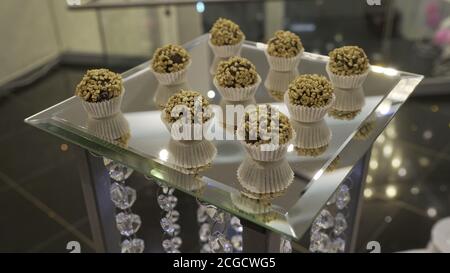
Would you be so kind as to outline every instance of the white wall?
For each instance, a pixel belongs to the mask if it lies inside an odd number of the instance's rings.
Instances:
[[[194,6],[169,7],[173,14],[166,17],[166,8],[140,8],[109,10],[103,10],[99,13],[89,10],[68,10],[65,1],[61,0],[0,0],[0,85],[5,83],[55,58],[62,52],[67,52],[97,54],[102,53],[101,37],[98,25],[99,20],[103,21],[107,53],[112,54],[130,56],[151,56],[155,48],[165,43],[183,43],[203,33],[201,26],[201,15],[195,12]]]
[[[0,0],[0,85],[15,78],[23,73],[31,70],[40,65],[41,65],[54,58],[59,54],[59,49],[57,40],[53,26],[49,6],[49,2],[40,0]]]

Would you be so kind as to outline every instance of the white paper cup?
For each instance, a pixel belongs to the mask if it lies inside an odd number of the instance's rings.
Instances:
[[[189,61],[189,62],[185,68],[179,71],[170,73],[161,73],[154,71],[152,65],[150,65],[150,69],[153,74],[161,85],[175,85],[180,84],[187,81],[187,74],[188,70],[191,65],[192,61]]]
[[[208,41],[208,42],[208,43],[213,52],[216,57],[223,58],[229,58],[235,56],[240,56],[240,51],[241,53],[242,46],[245,40],[245,35],[239,43],[235,45],[231,45],[217,46],[212,44],[211,41],[211,35]]]
[[[209,141],[205,140],[199,141],[180,141],[170,140],[168,147],[169,155],[167,162],[176,166],[186,169],[190,169],[203,167],[209,164],[213,161],[217,154],[217,150],[215,146]]]
[[[294,174],[286,159],[284,159],[274,162],[260,162],[247,157],[241,164],[238,169],[237,174],[238,180],[242,187],[251,193],[262,194],[270,194],[282,192],[288,188],[294,179]]]
[[[332,133],[325,120],[321,120],[314,123],[304,123],[296,121],[291,121],[292,126],[296,134],[296,136],[293,142],[294,146],[304,149],[311,149],[323,147],[329,144],[332,137]]]
[[[365,96],[362,87],[354,89],[345,89],[335,88],[334,92],[336,97],[335,103],[334,104],[333,109],[340,111],[349,112],[353,112],[361,110],[365,104]]]
[[[122,113],[119,113],[109,118],[99,119],[88,118],[87,123],[87,130],[97,137],[109,141],[113,141],[121,137],[126,134],[130,133],[129,123],[128,122]]]
[[[335,98],[334,93],[332,98],[326,106],[322,107],[307,107],[300,105],[293,105],[290,101],[289,96],[289,92],[285,92],[284,101],[287,107],[290,114],[291,119],[294,120],[307,123],[320,121],[324,118],[328,111],[334,104]]]
[[[225,100],[234,101],[245,101],[250,99],[253,98],[261,82],[261,79],[259,75],[258,75],[256,83],[250,86],[241,88],[232,88],[224,87],[220,86],[215,77],[213,81],[213,82],[218,91]]]
[[[298,68],[299,65],[304,52],[304,50],[301,51],[297,56],[290,58],[278,57],[272,56],[268,53],[266,48],[264,51],[269,64],[271,70],[279,71],[284,72],[293,70]]]
[[[121,105],[125,91],[123,88],[121,95],[110,100],[99,102],[88,102],[80,98],[83,107],[87,113],[90,118],[99,119],[103,118],[107,118],[115,115],[121,111]]]
[[[262,149],[261,145],[256,145],[250,144],[244,141],[241,141],[241,143],[248,155],[255,160],[267,162],[277,161],[282,159],[286,156],[287,152],[287,149],[290,144],[290,143],[274,145],[268,150],[266,150]]]
[[[370,71],[370,67],[368,68],[366,72],[360,75],[347,76],[343,76],[337,75],[331,72],[329,67],[329,63],[327,63],[326,68],[327,73],[334,87],[335,87],[343,89],[353,89],[361,87],[364,83]]]

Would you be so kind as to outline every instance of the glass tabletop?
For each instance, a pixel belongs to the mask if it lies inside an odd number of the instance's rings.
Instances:
[[[161,119],[160,105],[164,104],[170,96],[183,87],[199,91],[213,102],[215,114],[212,127],[217,135],[227,136],[235,131],[221,121],[221,109],[231,103],[223,100],[213,85],[210,70],[216,61],[208,45],[208,36],[204,35],[184,45],[192,57],[192,64],[188,72],[187,82],[174,86],[160,86],[150,70],[148,62],[123,73],[125,92],[122,105],[122,113],[112,118],[98,120],[90,119],[83,109],[79,98],[73,97],[26,119],[27,123],[72,142],[97,154],[122,163],[152,178],[191,194],[200,200],[205,201],[266,228],[298,240],[302,238],[316,216],[385,127],[422,79],[422,76],[383,67],[373,66],[362,89],[355,90],[350,97],[348,91],[336,90],[336,99],[344,106],[340,109],[332,109],[324,121],[314,125],[292,122],[297,135],[314,139],[314,132],[328,133],[328,144],[319,148],[306,145],[304,139],[297,139],[288,148],[288,154],[285,159],[272,163],[256,162],[246,155],[239,140],[205,140],[187,144],[173,140]],[[263,81],[256,93],[254,101],[248,101],[243,104],[266,103],[276,106],[288,116],[287,107],[278,99],[289,83],[296,75],[310,73],[326,75],[325,68],[328,57],[305,52],[297,71],[282,73],[270,70],[264,54],[265,44],[246,41],[240,54],[254,63]],[[268,194],[255,193],[251,189],[260,186],[262,180],[272,189]],[[356,102],[361,106],[359,112],[346,107]]]

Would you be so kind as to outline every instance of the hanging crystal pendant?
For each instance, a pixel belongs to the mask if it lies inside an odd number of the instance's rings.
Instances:
[[[112,184],[110,189],[111,199],[117,208],[124,210],[131,208],[132,206],[136,200],[136,191],[133,189],[116,182]]]
[[[138,238],[134,239],[125,239],[121,244],[121,252],[124,253],[141,253],[143,252],[145,247],[144,242],[142,239],[136,239]]]
[[[140,216],[132,213],[129,214],[127,213],[122,212],[116,215],[116,221],[117,227],[121,235],[126,236],[130,236],[136,233],[139,229],[141,225],[141,221]]]
[[[133,172],[133,170],[122,164],[116,162],[110,159],[104,158],[104,164],[109,173],[110,178],[118,182],[124,181],[125,180],[129,178]]]

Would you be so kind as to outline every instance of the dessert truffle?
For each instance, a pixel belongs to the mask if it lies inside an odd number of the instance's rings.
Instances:
[[[330,60],[329,61],[329,71],[336,75],[343,76],[348,76],[359,75],[363,74],[368,71],[369,65],[369,61],[367,56],[363,49],[356,46],[345,46],[340,48],[335,49],[329,53]]]
[[[324,107],[329,104],[333,97],[333,88],[330,82],[324,77],[319,75],[313,74],[307,74],[298,77],[290,84],[287,92],[289,100],[291,104],[299,106],[312,107]]]
[[[91,103],[97,103],[110,100],[114,98],[118,97],[122,94],[123,90],[123,86],[122,79],[121,75],[113,72],[107,69],[93,69],[87,71],[83,78],[81,82],[77,85],[75,95],[79,97],[85,101]]]
[[[225,61],[220,62],[218,66],[217,72],[215,76],[215,79],[220,86],[230,88],[240,88],[250,86],[255,84],[258,80],[258,75],[255,66],[248,60],[244,58],[240,57],[232,57]]]
[[[210,31],[210,41],[212,45],[216,46],[220,46],[235,45],[240,43],[244,38],[244,34],[238,25],[230,20],[222,18],[219,18],[214,24]]]
[[[268,46],[267,51],[270,56],[285,58],[292,58],[298,55],[304,50],[300,37],[293,33],[289,31],[280,31],[282,30],[276,32],[273,38],[268,41]]]
[[[181,90],[169,98],[164,108],[164,118],[170,123],[177,121],[181,116],[172,117],[172,110],[177,106],[183,105],[189,108],[191,115],[192,121],[196,123],[205,122],[212,118],[212,113],[209,108],[209,101],[197,91]],[[197,110],[196,107],[200,107]]]
[[[188,52],[182,47],[177,45],[170,44],[157,49],[153,56],[152,67],[155,72],[160,73],[171,73],[180,71],[186,68],[190,62],[190,56]]]
[[[263,132],[270,135],[272,128],[277,128],[279,137],[279,144],[283,145],[287,143],[292,139],[293,135],[293,129],[289,120],[287,116],[280,112],[276,109],[269,105],[257,107],[254,111],[245,113],[244,122],[241,126],[243,127],[241,130],[245,139],[244,141],[249,144],[255,145],[268,144],[273,140],[266,136],[262,136],[262,132],[258,132],[260,127],[267,128],[267,132]],[[274,111],[278,111],[278,118],[275,117]],[[266,107],[266,111],[262,111],[262,107]],[[264,123],[263,125],[260,123]]]

